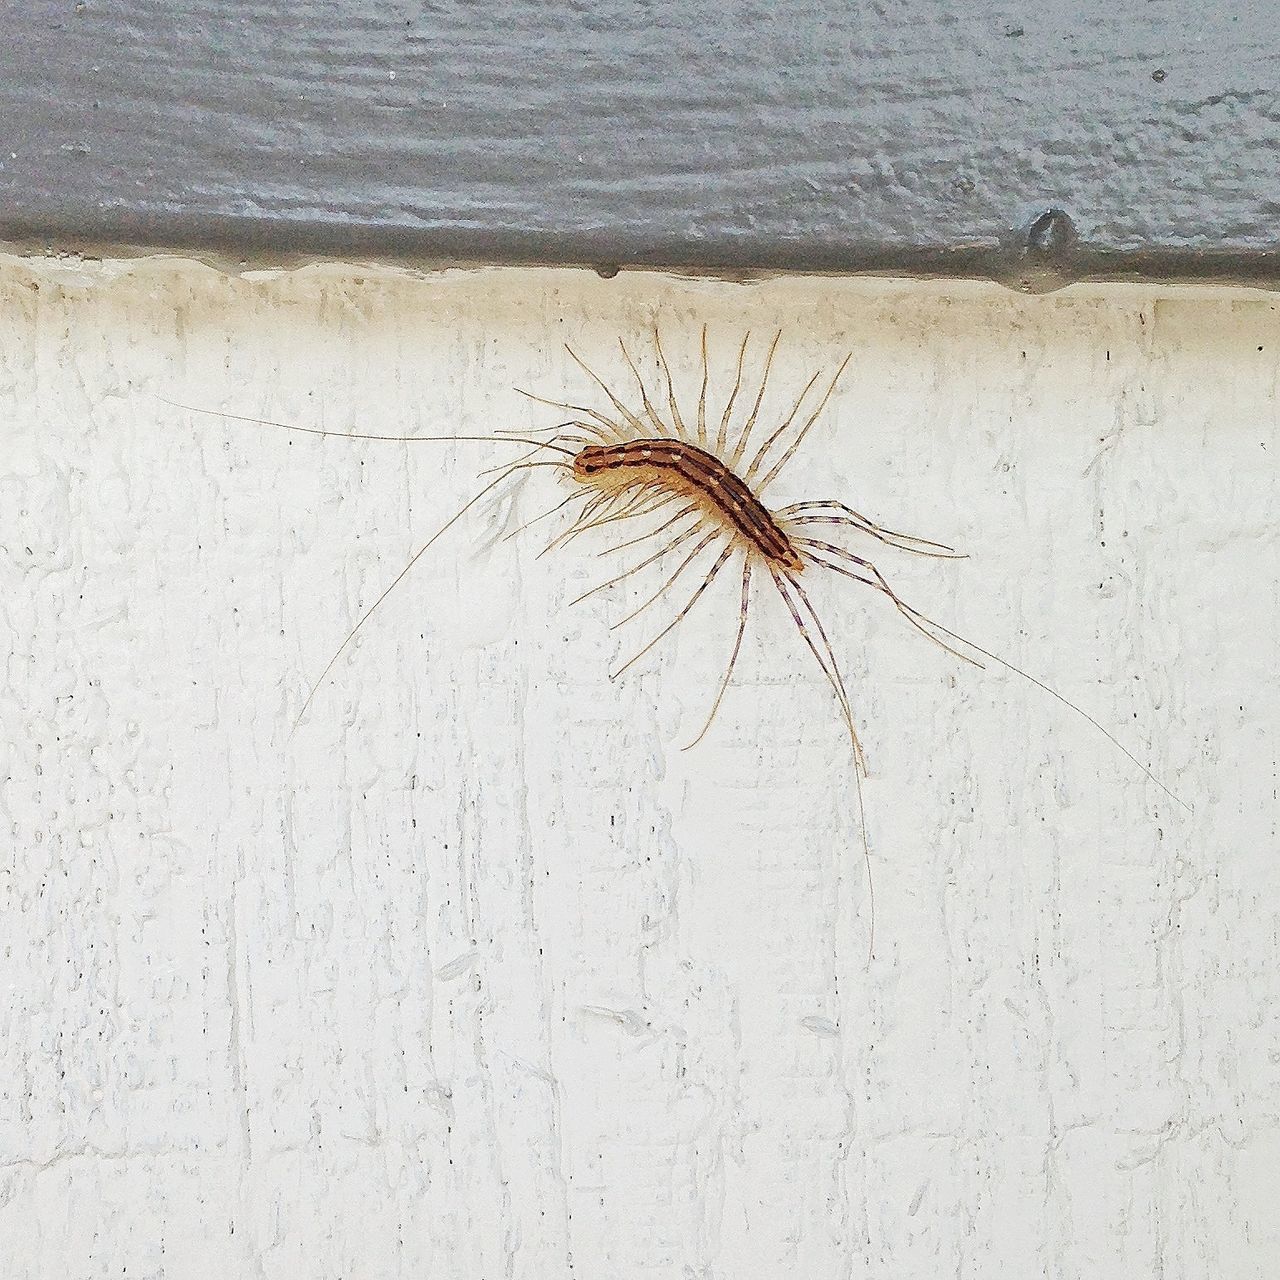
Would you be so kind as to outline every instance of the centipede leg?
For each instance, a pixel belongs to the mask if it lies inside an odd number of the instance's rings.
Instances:
[[[597,494],[577,516],[574,521],[567,529],[563,530],[544,546],[536,558],[541,558],[570,540],[590,520],[601,511],[607,509],[609,503],[616,499],[616,494]]]
[[[683,440],[689,439],[689,432],[685,428],[685,421],[680,415],[680,407],[676,402],[676,388],[671,379],[671,367],[667,363],[667,353],[662,350],[662,340],[658,333],[658,325],[653,325],[653,345],[658,354],[658,364],[667,382],[667,406],[671,412],[671,419],[676,429],[676,434]],[[698,444],[704,444],[707,425],[705,410],[707,410],[707,384],[703,383],[703,397],[699,403],[699,415]],[[703,352],[707,351],[707,326],[703,325]]]
[[[801,635],[828,681],[835,695],[850,734],[857,768],[865,771],[865,757],[856,730],[850,702],[840,673],[830,652],[829,642],[825,643],[829,656],[824,655],[804,621],[794,600],[788,591],[788,585],[795,587],[794,579],[784,576],[770,564],[770,571],[780,595],[786,604]]]
[[[612,587],[631,577],[680,547],[702,527],[702,520],[700,519],[670,540],[661,548],[642,561],[607,581],[591,588],[570,602],[570,607],[602,591]]]
[[[742,428],[727,465],[735,472],[744,452],[760,411],[765,393],[775,353],[781,338],[780,329],[774,337],[767,354],[760,385],[752,408]]]
[[[795,540],[798,545],[818,550],[828,556],[833,556],[858,566],[875,580],[870,584],[887,596],[898,610],[912,626],[938,646],[958,659],[982,669],[982,664],[950,646],[931,632],[925,624],[941,629],[940,625],[905,603],[892,589],[883,575],[873,563],[833,544],[809,538],[800,538]],[[838,564],[826,562],[824,566],[857,581],[866,582],[865,578],[841,568]]]
[[[623,340],[619,337],[619,344],[622,354],[634,377],[641,395],[644,412],[660,438],[670,434],[666,425],[662,422],[649,398],[643,379]]]
[[[799,525],[818,522],[847,523],[891,545],[912,544],[947,553],[958,558],[965,556],[949,545],[885,528],[841,502],[834,500],[816,500],[793,503],[774,512],[775,516],[783,517],[789,525]],[[838,511],[844,516],[844,521],[832,516],[811,516],[803,513],[819,511]],[[913,550],[913,546],[903,545],[898,549]]]
[[[519,388],[514,388],[518,394],[534,402],[554,408],[567,410],[591,419],[591,422],[578,421],[572,424],[600,435],[601,443],[607,444],[623,442],[629,438],[620,424],[591,408],[546,398]]]
[[[799,447],[823,411],[851,358],[850,354],[845,359],[833,377],[824,395],[781,457],[755,486],[755,491],[758,495],[775,479]],[[761,448],[747,470],[745,478],[749,481],[753,478],[773,444],[781,435],[789,422],[780,427]]]
[[[854,755],[853,772],[859,824],[868,889],[869,938],[868,943],[868,965],[874,957],[876,915],[874,881],[870,856],[862,778],[866,772],[865,756],[855,728],[850,701],[832,649],[820,619],[803,589],[792,574],[784,574],[771,568],[775,583],[801,633],[836,694],[845,716]],[[822,640],[826,656],[825,660],[800,616],[799,611],[783,585],[784,576],[787,584],[794,590]]]
[[[930,626],[958,643],[962,644],[1033,684],[1092,725],[1152,782],[1171,799],[1190,812],[1192,807],[1164,783],[1130,750],[1090,713],[1032,674],[929,617],[897,597],[878,574],[879,581],[873,581],[836,564],[810,555],[810,562],[825,567],[888,595],[897,607],[917,629],[950,654],[981,669],[985,669],[984,664],[955,649],[925,628]]]
[[[718,529],[712,531],[696,544],[668,578],[653,594],[631,612],[610,626],[610,630],[616,630],[637,617],[661,597],[676,581],[703,550],[723,534]]]
[[[703,581],[686,604],[671,622],[640,651],[610,675],[610,679],[616,679],[649,652],[652,648],[669,634],[687,615],[711,584],[733,552],[735,544],[731,542],[722,552]]]
[[[723,459],[727,445],[728,430],[731,416],[743,379],[745,355],[750,336],[749,330],[743,337],[738,356],[735,382],[725,406],[717,432],[715,454]]]
[[[574,502],[589,496],[590,491],[586,489],[580,489],[571,494],[551,509],[520,525],[516,529],[505,535],[503,541],[509,541],[538,523],[555,515]]]
[[[741,478],[750,485],[756,469],[774,443],[793,423],[810,391],[817,382],[821,374],[819,372],[812,375],[801,391],[799,396],[788,413],[779,425],[769,436],[757,452],[753,460]],[[735,469],[741,458],[735,451],[733,462]]]
[[[735,640],[726,670],[715,695],[708,715],[701,730],[694,739],[681,749],[689,750],[698,745],[709,731],[729,686],[745,633],[750,595],[750,587],[752,571],[752,554],[749,550],[744,557],[741,602],[738,627]]]
[[[601,556],[639,545],[665,532],[686,516],[698,510],[697,504],[687,504],[657,527],[629,540],[602,549],[595,554]]]
[[[640,437],[645,435],[644,425],[640,418],[624,405],[604,381],[585,362],[566,342],[565,348],[569,355],[600,388],[629,427]]]

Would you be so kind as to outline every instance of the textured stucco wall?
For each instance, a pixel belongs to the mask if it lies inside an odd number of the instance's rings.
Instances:
[[[785,281],[750,286],[512,271],[418,280],[331,269],[246,280],[176,263],[109,268],[0,264],[0,814],[0,1269],[5,1277],[933,1277],[1268,1277],[1280,1248],[1280,862],[1276,826],[1280,577],[1277,303],[1262,295],[1093,290],[1026,299],[991,287]],[[511,389],[588,396],[562,339],[620,378],[615,336],[642,337],[657,316],[686,376],[697,327],[709,323],[718,386],[741,329],[784,329],[779,390],[852,349],[854,365],[775,497],[840,496],[897,527],[961,544],[973,558],[954,564],[875,554],[909,599],[1050,681],[1123,735],[1195,808],[1182,812],[1071,713],[1017,679],[958,667],[852,582],[816,581],[813,594],[850,674],[872,772],[865,791],[878,901],[878,954],[866,965],[866,890],[842,733],[826,690],[780,605],[761,589],[734,688],[708,741],[686,754],[732,639],[736,583],[727,577],[661,655],[610,685],[605,670],[636,643],[608,628],[627,608],[622,594],[565,607],[610,564],[587,539],[539,560],[542,529],[502,536],[551,503],[548,473],[533,471],[515,503],[480,507],[390,600],[290,738],[303,692],[356,616],[503,449],[322,441],[173,410],[152,397],[346,430],[477,431],[552,421]]]

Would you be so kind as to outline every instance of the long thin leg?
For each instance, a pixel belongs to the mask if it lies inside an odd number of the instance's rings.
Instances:
[[[687,505],[666,520],[655,528],[626,541],[603,548],[597,553],[600,557],[635,546],[663,533],[688,514],[698,510],[698,503]]]
[[[701,351],[702,374],[697,413],[697,441],[699,446],[705,448],[708,442],[706,416],[706,401],[709,379],[709,370],[707,340],[707,327],[704,323],[702,328],[700,345]]]
[[[949,545],[885,528],[838,500],[817,500],[794,503],[773,512],[774,516],[784,518],[785,523],[796,524],[819,519],[835,519],[835,517],[820,517],[801,514],[812,511],[839,511],[854,526],[884,541],[895,540],[899,542],[916,544],[949,553],[958,558],[966,556]],[[912,548],[900,547],[906,551]]]
[[[675,582],[705,548],[722,536],[722,530],[714,529],[699,541],[680,563],[675,570],[657,590],[641,604],[621,619],[611,625],[609,630],[617,630],[637,617],[660,598]]]
[[[658,436],[663,437],[670,435],[670,428],[659,418],[649,397],[642,377],[623,340],[619,337],[619,346],[622,352],[623,356],[635,379],[640,392],[645,413]]]
[[[744,557],[741,604],[738,627],[735,640],[726,670],[715,695],[708,715],[701,730],[694,739],[681,749],[688,750],[698,745],[706,735],[713,722],[728,688],[743,641],[747,619],[752,568],[752,552],[748,551]]]
[[[869,848],[862,777],[866,770],[865,757],[854,725],[851,707],[845,686],[824,628],[806,593],[792,574],[781,575],[771,567],[775,582],[805,640],[831,684],[844,713],[853,751],[853,772],[860,830],[868,888],[869,929],[868,965],[874,957],[875,929],[876,918],[874,884]],[[826,662],[799,615],[798,610],[784,588],[782,580],[784,576],[791,588],[795,591],[822,639],[826,654]]]
[[[755,491],[758,495],[777,476],[799,447],[823,411],[851,358],[849,354],[842,363],[833,378],[826,392],[789,446],[756,487]],[[781,427],[765,444],[756,455],[747,472],[745,478],[750,482],[775,441],[781,434]]]
[[[1169,797],[1189,812],[1193,812],[1192,806],[1176,794],[1097,720],[1093,716],[1040,679],[933,620],[925,619],[945,635],[963,644],[1025,679],[1079,715],[1100,732],[1153,783]],[[909,612],[921,617],[911,606],[905,606]]]
[[[648,500],[643,504],[634,508],[626,508],[616,514],[593,524],[593,529],[605,524],[626,520],[638,519],[661,510],[672,502],[676,500],[676,494],[666,493],[659,497],[644,495]],[[612,547],[605,548],[605,550],[612,550],[617,549],[617,545],[629,545],[627,544],[617,544]]]
[[[607,507],[609,503],[616,500],[617,494],[597,494],[577,516],[573,522],[547,543],[535,558],[539,559],[570,540],[596,515]]]
[[[655,323],[653,334],[655,348],[660,367],[664,375],[668,404],[677,434],[682,439],[688,439],[688,434],[679,410],[675,395],[671,372],[661,342],[659,331]]]
[[[735,382],[724,409],[717,433],[715,453],[722,461],[725,457],[728,429],[732,412],[742,384],[745,355],[750,335],[749,330],[743,337],[738,358]]]
[[[700,518],[694,524],[683,530],[660,549],[638,564],[634,565],[609,580],[591,588],[569,603],[570,607],[631,577],[675,550],[696,533],[703,526]]]
[[[536,517],[523,523],[514,530],[504,536],[503,541],[509,541],[538,523],[555,515],[574,502],[582,500],[590,494],[590,489],[580,489],[572,493],[556,506]]]
[[[931,625],[937,625],[909,606],[894,592],[878,568],[869,561],[832,544],[808,538],[794,539],[798,545],[805,546],[856,565],[874,578],[873,586],[887,596],[902,615],[919,631],[934,643],[960,660],[981,668],[982,664],[952,648],[928,630],[917,619],[922,618]],[[817,560],[826,567],[859,581],[867,581],[859,575],[843,570],[837,565]]]
[[[961,559],[968,558],[967,554],[948,549],[934,550],[924,545],[917,545],[913,542],[901,542],[890,536],[875,531],[860,523],[842,516],[830,516],[808,515],[778,521],[787,532],[819,526],[853,529],[866,534],[895,549],[927,557],[946,559]]]
[[[760,386],[753,406],[739,436],[728,464],[731,470],[736,470],[745,450],[748,440],[753,429],[762,404],[775,353],[781,337],[780,329],[775,335],[767,354]]]
[[[919,630],[941,648],[961,660],[984,670],[983,664],[950,646],[927,629],[932,628],[1025,679],[1051,696],[1088,722],[1119,750],[1143,775],[1179,805],[1191,812],[1191,806],[1164,783],[1145,764],[1094,717],[1055,689],[1028,672],[929,617],[897,597],[878,574],[879,581],[871,580],[828,561],[812,557],[811,562],[834,571],[888,595],[900,612]],[[842,553],[853,561],[857,559]]]
[[[669,493],[657,498],[642,491],[624,502],[618,509],[585,522],[579,522],[570,535],[565,538],[563,546],[585,533],[619,521],[634,519],[658,510],[674,497]]]
[[[731,541],[718,558],[705,578],[687,603],[670,623],[641,650],[609,676],[616,679],[649,652],[655,645],[669,634],[687,615],[704,593],[732,554],[736,544]]]
[[[571,357],[597,384],[623,419],[640,438],[646,434],[642,421],[622,403],[608,386],[577,354],[572,348],[565,344],[565,348]]]
[[[672,495],[668,492],[658,497],[642,487],[626,501],[618,511],[602,518],[591,526],[594,527],[620,520],[634,518],[659,508],[663,503],[672,499]]]
[[[791,409],[763,444],[742,478],[749,484],[761,459],[775,440],[791,426],[814,385],[819,381],[821,371],[814,373],[802,389]],[[734,463],[735,468],[740,460],[735,453]]]
[[[801,616],[798,606],[788,591],[788,585],[795,586],[790,576],[784,578],[781,572],[770,564],[770,573],[802,636],[832,688],[853,741],[856,765],[860,769],[865,769],[864,755],[854,722],[850,703],[839,670],[831,664],[835,661],[824,656]],[[830,652],[829,641],[826,646]]]
[[[327,664],[309,691],[290,731],[290,736],[296,731],[318,691],[339,659],[371,616],[412,569],[426,552],[431,547],[469,511],[480,501],[509,478],[511,472],[505,472],[486,485],[424,543],[392,581],[379,595],[374,602],[362,615]]]
[[[583,415],[597,424],[596,430],[602,430],[606,433],[602,438],[602,443],[615,443],[625,441],[629,438],[621,425],[594,409],[561,401],[552,400],[518,388],[514,388],[517,393],[534,402],[555,408],[568,410],[574,413]],[[576,424],[586,429],[591,425],[586,422],[580,422]]]

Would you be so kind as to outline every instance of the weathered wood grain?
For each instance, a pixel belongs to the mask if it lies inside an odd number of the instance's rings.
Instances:
[[[995,5],[924,0],[888,5],[736,0],[726,5],[690,5],[685,0],[397,4],[302,0],[291,3],[40,0],[7,6],[0,55],[0,238],[34,247],[169,246],[211,253],[666,266],[728,271],[777,268],[988,275],[1040,289],[1083,274],[1274,279],[1280,199],[1275,160],[1280,133],[1273,13],[1267,2],[1221,6],[1178,0],[1132,6],[1095,0]],[[1065,210],[1077,236],[1029,231],[1047,208]]]

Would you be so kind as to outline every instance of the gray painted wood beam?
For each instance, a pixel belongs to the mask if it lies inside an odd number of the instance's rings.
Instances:
[[[288,261],[329,255],[419,262],[482,261],[666,267],[727,273],[780,270],[991,276],[1030,289],[1086,277],[1270,280],[1280,277],[1280,44],[1271,0],[1220,6],[1187,0],[985,3],[980,0],[904,0],[900,3],[641,0],[373,3],[356,0],[83,0],[9,0],[0,55],[0,239],[15,248],[116,252],[157,248]]]

